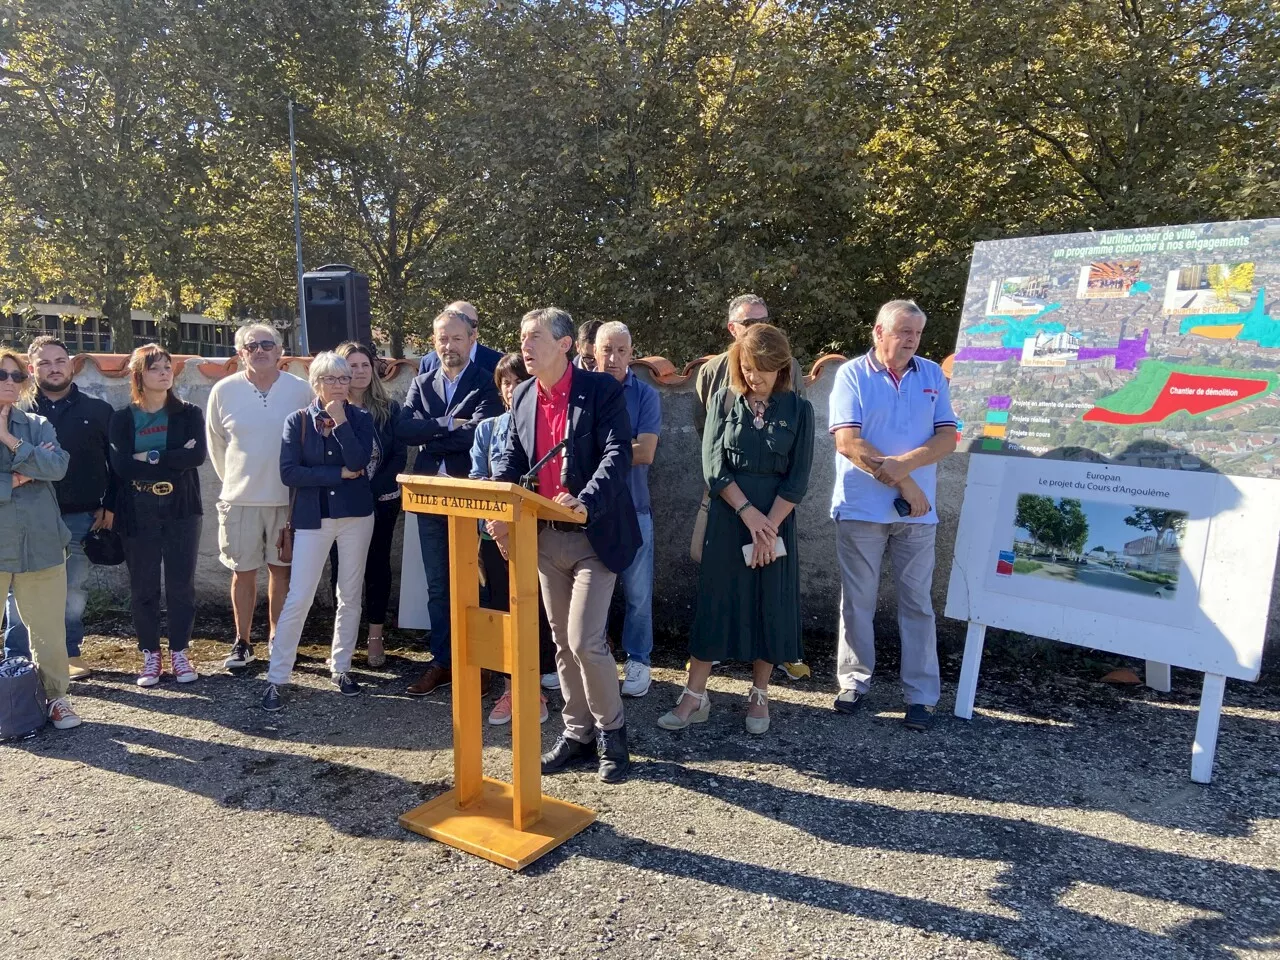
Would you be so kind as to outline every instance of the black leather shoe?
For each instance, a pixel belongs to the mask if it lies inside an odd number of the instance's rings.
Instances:
[[[626,780],[631,766],[627,741],[626,725],[610,731],[599,730],[597,736],[597,748],[599,759],[599,777],[602,782],[610,784],[620,783]]]
[[[559,772],[572,765],[588,762],[596,757],[596,745],[594,740],[585,743],[567,738],[562,734],[557,740],[552,749],[541,756],[541,770],[543,774]]]

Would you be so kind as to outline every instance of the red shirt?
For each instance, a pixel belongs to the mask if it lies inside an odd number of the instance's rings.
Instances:
[[[569,416],[569,398],[573,369],[571,364],[560,379],[549,391],[545,391],[540,381],[536,384],[537,398],[535,441],[535,462],[539,460],[566,435]],[[538,475],[538,494],[552,499],[561,492],[568,492],[561,482],[561,470],[563,457],[562,453],[557,455],[541,468]]]

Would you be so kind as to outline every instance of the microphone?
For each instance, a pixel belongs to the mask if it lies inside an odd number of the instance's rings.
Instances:
[[[560,482],[565,491],[569,491],[570,458],[572,453],[571,434],[571,419],[567,417],[565,436],[561,444],[564,448],[564,453],[562,458]]]
[[[552,458],[566,449],[570,438],[566,437],[554,446],[524,475],[519,480],[520,485],[536,493],[537,475],[542,467],[546,465]],[[562,466],[562,485],[566,476],[566,467]]]

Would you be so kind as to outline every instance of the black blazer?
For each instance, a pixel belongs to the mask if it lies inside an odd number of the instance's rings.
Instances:
[[[470,470],[470,453],[476,426],[485,419],[504,413],[502,399],[494,382],[492,370],[486,370],[476,362],[471,362],[461,374],[451,405],[446,405],[445,381],[441,369],[415,378],[408,392],[396,434],[405,445],[421,445],[413,469],[418,474],[437,474],[442,461],[449,476],[466,478]],[[465,424],[451,430],[436,421],[445,416],[466,420]]]
[[[628,482],[631,465],[632,430],[623,388],[612,376],[572,367],[569,401],[570,433],[568,491],[586,506],[588,518],[584,531],[597,555],[612,572],[621,573],[630,566],[642,542],[640,529]],[[537,460],[535,452],[537,405],[537,379],[531,379],[517,386],[513,399],[512,443],[493,457],[493,480],[517,482]]]
[[[123,534],[130,535],[139,532],[135,525],[133,480],[144,483],[171,482],[174,486],[171,503],[176,509],[175,518],[203,514],[198,468],[208,459],[203,412],[199,406],[176,399],[169,406],[169,418],[166,447],[159,455],[159,463],[153,464],[133,459],[135,434],[131,405],[114,411],[109,426],[111,468],[119,478],[115,507],[116,523]],[[195,443],[190,449],[184,445],[194,438]]]

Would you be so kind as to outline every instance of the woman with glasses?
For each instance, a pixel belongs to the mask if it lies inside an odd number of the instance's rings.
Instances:
[[[786,335],[767,323],[755,323],[729,348],[729,385],[710,397],[703,439],[703,471],[711,496],[700,572],[697,605],[690,637],[688,679],[675,708],[658,719],[659,726],[672,731],[708,720],[711,707],[705,688],[714,661],[752,661],[753,681],[748,696],[745,726],[749,733],[761,735],[769,728],[767,689],[774,664],[803,660],[795,507],[805,496],[813,454],[814,416],[811,404],[797,395],[792,382],[792,357]]]
[[[369,546],[374,527],[374,502],[367,470],[374,444],[375,427],[372,416],[347,400],[352,379],[349,363],[334,352],[323,352],[312,359],[308,377],[316,399],[286,419],[280,453],[280,476],[292,493],[290,524],[295,536],[289,588],[270,652],[270,664],[262,707],[270,712],[282,709],[281,687],[287,683],[295,662],[300,637],[331,547],[336,544],[339,558],[336,611],[329,666],[333,682],[344,696],[357,696],[361,687],[349,673],[358,633],[361,610],[361,589]]]
[[[401,512],[401,497],[396,477],[405,468],[407,448],[396,436],[395,425],[401,414],[401,405],[390,397],[380,376],[376,356],[369,347],[350,340],[338,346],[334,351],[348,362],[352,376],[347,401],[371,414],[375,426],[373,450],[366,470],[374,500],[374,527],[368,550],[364,579],[364,610],[368,618],[367,663],[372,669],[385,665],[383,634],[392,582],[391,551],[396,524]],[[330,549],[331,584],[336,594],[339,559],[336,544]]]
[[[45,697],[44,710],[57,729],[69,729],[82,723],[68,701],[69,673],[65,634],[66,583],[65,550],[71,534],[62,520],[53,483],[65,477],[70,457],[59,445],[53,427],[46,418],[22,411],[19,404],[30,399],[33,387],[28,374],[27,358],[8,347],[0,347],[0,512],[0,590],[6,597],[11,588],[20,618],[28,628],[32,654]]]
[[[161,682],[162,656],[160,643],[161,585],[163,580],[168,620],[171,674],[178,683],[190,683],[200,678],[187,654],[195,617],[195,575],[203,512],[198,468],[206,461],[207,452],[204,415],[198,406],[182,401],[173,393],[173,368],[171,354],[152,343],[134,350],[128,363],[132,403],[114,413],[109,426],[111,465],[118,478],[115,528],[121,532],[131,584],[131,610],[143,662],[136,685],[149,688]]]

